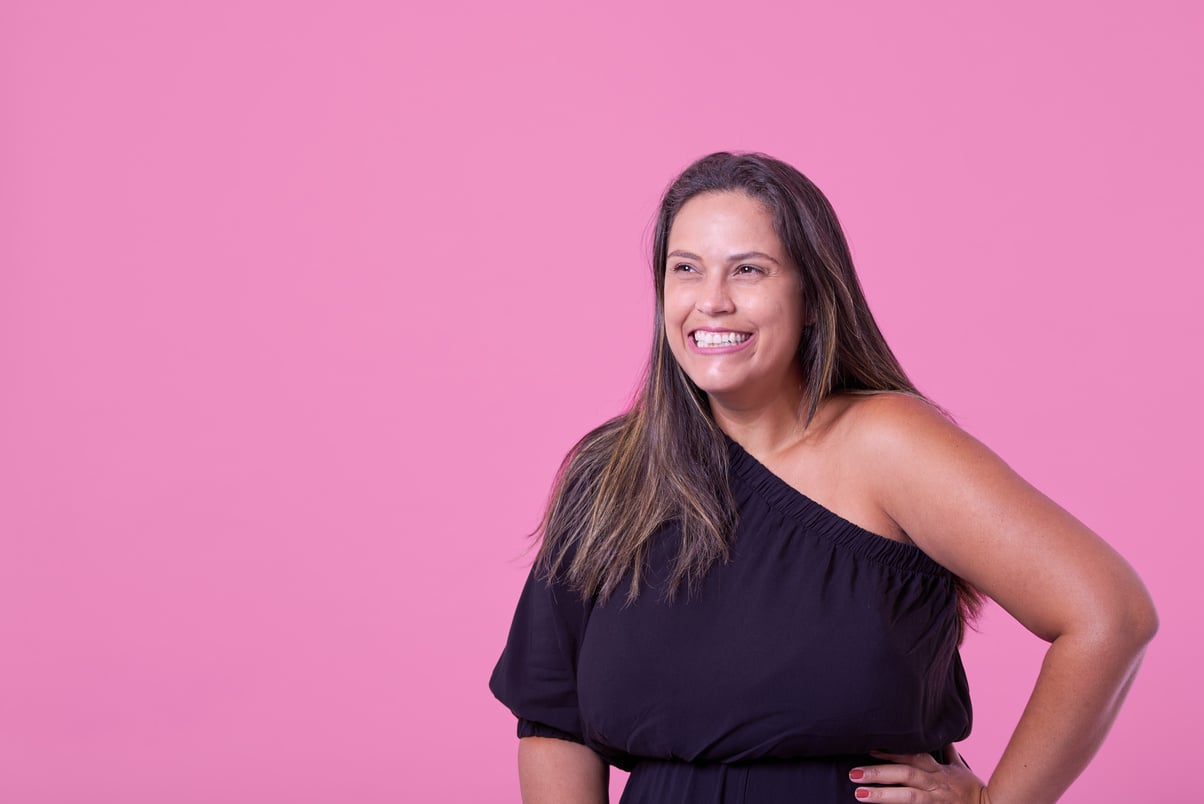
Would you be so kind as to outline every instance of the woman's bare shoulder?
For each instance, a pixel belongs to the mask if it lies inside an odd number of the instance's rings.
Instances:
[[[859,451],[866,449],[875,451],[891,447],[900,448],[917,439],[933,439],[954,440],[967,436],[941,409],[931,402],[917,395],[898,392],[853,392],[839,395],[832,422],[833,431],[839,432],[840,438],[849,448]]]
[[[870,493],[889,511],[900,498],[918,499],[922,490],[932,494],[939,488],[932,483],[939,478],[947,491],[963,488],[973,478],[990,478],[993,486],[1012,475],[1011,471],[995,453],[956,424],[935,404],[919,396],[900,393],[850,394],[851,400],[842,416],[840,441],[845,458],[855,462]]]

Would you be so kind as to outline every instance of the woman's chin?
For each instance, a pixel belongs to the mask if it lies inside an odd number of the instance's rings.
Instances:
[[[724,374],[704,373],[689,376],[697,387],[709,396],[739,394],[750,384],[742,378]]]

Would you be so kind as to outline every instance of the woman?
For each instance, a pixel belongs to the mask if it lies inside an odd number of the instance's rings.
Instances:
[[[490,688],[519,718],[521,788],[526,803],[606,801],[608,763],[632,770],[622,800],[628,804],[690,802],[958,802],[1020,804],[1055,801],[1080,773],[1105,737],[1157,624],[1150,598],[1130,566],[1089,530],[1031,487],[918,393],[901,369],[867,309],[838,220],[821,192],[794,168],[762,155],[717,153],[697,161],[671,184],[661,204],[654,240],[656,327],[644,389],[631,410],[586,435],[565,460],[541,528],[543,542]],[[984,593],[1051,645],[1028,706],[989,783],[978,780],[951,746],[970,732],[970,703],[956,646]]]

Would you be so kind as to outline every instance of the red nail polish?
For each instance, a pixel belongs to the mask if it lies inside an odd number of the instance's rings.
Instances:
[[[858,781],[864,778],[865,774],[864,770],[858,768],[852,769],[849,774],[850,781]]]
[[[864,788],[860,788],[855,791],[855,796],[859,799],[865,799],[869,797],[870,793],[869,789]]]

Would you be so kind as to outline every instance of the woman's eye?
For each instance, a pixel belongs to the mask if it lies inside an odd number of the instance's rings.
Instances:
[[[751,265],[739,265],[736,270],[737,274],[746,275],[763,272],[758,267]]]
[[[675,272],[693,272],[695,268],[691,265],[687,264],[678,264],[674,265],[672,270]]]

